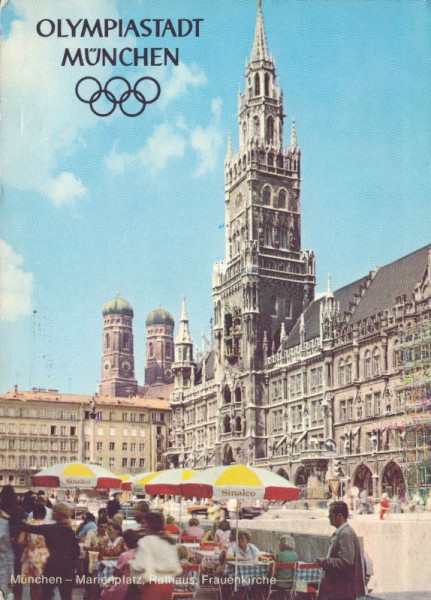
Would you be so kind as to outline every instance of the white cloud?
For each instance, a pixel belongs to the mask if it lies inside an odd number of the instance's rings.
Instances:
[[[111,173],[115,175],[122,174],[125,172],[126,168],[134,162],[135,158],[132,154],[124,152],[120,152],[117,150],[118,144],[118,140],[116,140],[113,145],[109,154],[105,159],[105,163]]]
[[[64,205],[73,205],[76,199],[86,195],[88,190],[83,184],[81,180],[77,179],[73,173],[67,172],[62,172],[57,178],[52,180],[47,187],[46,194],[48,197],[56,207],[60,207]]]
[[[221,98],[214,98],[211,103],[211,120],[207,127],[198,126],[192,129],[188,125],[183,115],[176,115],[174,123],[170,124],[165,122],[157,126],[142,148],[133,153],[122,152],[118,150],[118,141],[115,142],[109,154],[105,159],[105,163],[109,171],[114,175],[123,174],[129,168],[136,165],[146,168],[148,175],[156,175],[167,166],[171,159],[183,157],[188,146],[194,150],[197,160],[197,165],[193,173],[194,177],[200,177],[216,168],[222,141],[222,137],[219,126],[222,104]]]
[[[115,142],[109,154],[105,159],[105,163],[112,174],[123,174],[129,166],[136,165],[146,167],[147,173],[152,176],[157,174],[166,167],[168,163],[171,159],[183,157],[187,143],[184,137],[179,131],[175,131],[174,127],[166,123],[162,123],[155,128],[152,134],[146,141],[145,145],[134,154],[117,151],[118,142]]]
[[[10,245],[0,239],[0,320],[7,321],[14,321],[23,316],[30,315],[31,309],[33,286],[33,277],[32,273],[26,272],[22,269],[23,257],[15,253]]]
[[[162,170],[167,164],[170,159],[183,157],[186,145],[186,140],[180,134],[175,132],[173,128],[168,124],[164,123],[156,127],[151,137],[148,138],[146,144],[138,153],[137,158],[144,166],[148,167],[150,174],[153,175]]]
[[[204,128],[200,126],[196,127],[191,133],[190,138],[190,143],[196,154],[198,159],[198,164],[194,172],[194,177],[200,177],[208,172],[212,171],[216,168],[220,149],[222,142],[222,136],[219,127],[219,122],[221,113],[222,99],[218,97],[212,100],[211,106],[211,110],[213,117],[211,122],[208,127]]]
[[[171,102],[180,98],[187,92],[190,87],[194,88],[204,86],[207,82],[207,78],[204,71],[199,66],[194,63],[189,66],[186,63],[180,62],[178,66],[175,66],[170,69],[170,73],[162,83],[162,91],[160,99],[160,108],[164,108]]]
[[[84,187],[76,173],[62,173],[58,163],[62,156],[76,152],[80,145],[82,137],[90,128],[99,124],[100,119],[93,115],[86,105],[76,100],[74,88],[77,80],[87,73],[80,67],[60,66],[65,47],[73,49],[83,45],[80,38],[39,37],[36,33],[36,22],[48,17],[54,21],[63,18],[74,20],[85,17],[92,21],[100,16],[100,4],[81,0],[66,3],[43,0],[32,2],[25,0],[14,0],[14,11],[20,16],[11,23],[9,35],[2,43],[1,53],[2,75],[2,125],[0,158],[4,182],[17,189],[36,191],[45,196],[56,205],[70,204],[72,200],[83,196]],[[106,67],[92,67],[92,76],[106,78],[108,74]],[[114,2],[104,8],[106,17],[118,17]],[[108,40],[109,46],[115,43]]]

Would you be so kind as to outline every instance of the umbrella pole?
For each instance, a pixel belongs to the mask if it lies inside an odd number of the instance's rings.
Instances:
[[[239,511],[239,502],[237,499],[236,508],[236,544],[235,561],[234,582],[234,590],[236,594],[238,587],[237,575],[238,571],[238,539],[239,541],[238,533]]]
[[[180,495],[179,517],[179,526],[180,534],[181,536],[182,526],[181,522],[182,510],[182,498]]]

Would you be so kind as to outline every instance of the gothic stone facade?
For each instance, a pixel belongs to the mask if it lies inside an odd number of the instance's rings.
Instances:
[[[325,296],[314,300],[315,269],[313,252],[301,250],[300,151],[293,122],[290,148],[283,148],[283,95],[277,81],[274,62],[268,53],[261,10],[259,5],[252,54],[246,68],[246,90],[238,98],[239,148],[235,155],[229,139],[225,169],[226,259],[213,265],[213,325],[211,349],[198,364],[194,359],[185,304],[175,345],[174,390],[171,399],[173,418],[168,459],[172,465],[198,467],[239,462],[273,468],[299,485],[307,487],[310,495],[320,496],[328,474],[337,474],[375,494],[384,488],[396,490],[402,485],[403,432],[384,427],[393,415],[405,410],[396,389],[400,378],[396,348],[402,326],[430,315],[430,248],[424,248],[333,293],[329,287]],[[328,449],[331,445],[340,456],[335,473]]]

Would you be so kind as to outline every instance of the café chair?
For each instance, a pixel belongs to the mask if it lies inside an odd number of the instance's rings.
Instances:
[[[274,596],[277,600],[289,600],[291,596],[297,564],[296,562],[280,563],[275,562],[272,567],[270,578],[272,579],[276,579],[275,583],[270,583],[270,587],[268,593],[267,600]],[[292,570],[292,578],[284,580],[283,578],[278,577],[276,578],[276,572],[284,569],[288,569]]]
[[[175,579],[174,588],[172,596],[172,600],[183,600],[195,598],[199,582],[200,566],[197,564],[185,564],[181,566],[183,574]]]
[[[205,541],[204,542],[200,542],[200,549],[203,550],[213,550],[221,548],[219,542],[215,542]]]

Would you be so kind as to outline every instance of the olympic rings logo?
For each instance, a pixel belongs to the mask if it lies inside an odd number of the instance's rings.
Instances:
[[[142,114],[148,104],[152,104],[159,98],[161,91],[160,85],[157,80],[149,76],[142,77],[136,81],[133,88],[126,78],[118,76],[110,78],[103,87],[96,77],[88,76],[80,79],[75,86],[75,92],[78,99],[82,102],[89,105],[93,113],[100,117],[107,117],[111,115],[118,106],[124,115],[130,117],[136,117]],[[145,96],[143,90],[138,87],[147,81],[155,88],[155,94],[149,99]],[[96,90],[88,90],[89,84],[83,82],[94,82],[89,86],[93,89],[96,84]]]

